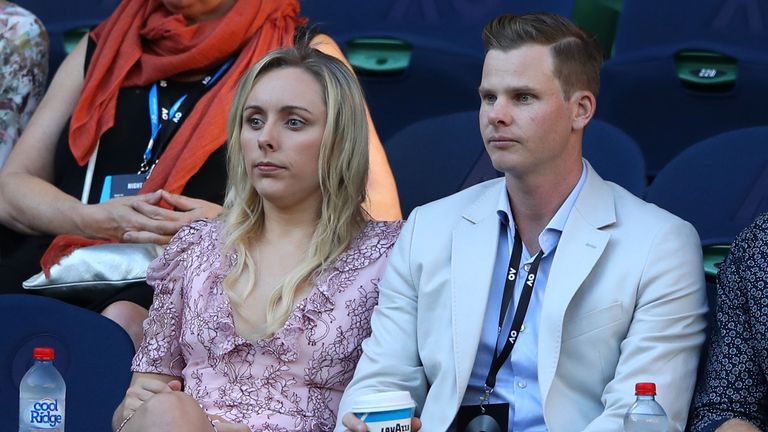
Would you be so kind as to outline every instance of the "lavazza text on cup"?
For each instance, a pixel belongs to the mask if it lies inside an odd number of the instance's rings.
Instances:
[[[415,404],[408,391],[392,391],[368,395],[359,398],[353,404],[351,408],[355,416],[356,416],[365,422],[370,432],[411,432],[411,419],[414,414]]]

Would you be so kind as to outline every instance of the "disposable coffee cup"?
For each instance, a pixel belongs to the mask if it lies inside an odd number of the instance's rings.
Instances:
[[[368,395],[358,398],[353,404],[351,409],[355,416],[364,421],[368,428],[369,432],[407,432],[411,431],[411,419],[414,413],[415,404],[408,391],[392,391]]]

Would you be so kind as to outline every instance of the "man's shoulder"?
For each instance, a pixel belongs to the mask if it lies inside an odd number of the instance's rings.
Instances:
[[[455,216],[459,216],[475,206],[485,202],[490,199],[494,204],[497,197],[497,192],[504,181],[504,177],[500,177],[477,184],[448,196],[418,207],[414,210],[414,214],[417,210],[421,217],[434,215],[443,218]]]
[[[647,202],[621,187],[610,182],[606,182],[613,194],[616,214],[616,222],[613,228],[617,230],[631,231],[644,236],[651,236],[655,233],[660,232],[672,227],[672,229],[688,231],[692,233],[696,232],[695,228],[687,221],[655,204]]]
[[[608,183],[613,193],[617,212],[619,215],[641,223],[645,221],[650,222],[666,222],[670,223],[679,222],[685,222],[681,218],[655,204],[646,201],[638,197],[620,186],[612,183]]]

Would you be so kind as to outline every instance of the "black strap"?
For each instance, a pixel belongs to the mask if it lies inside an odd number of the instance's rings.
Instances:
[[[162,92],[158,92],[159,98],[163,101],[158,105],[161,112],[161,122],[162,126],[159,130],[157,136],[154,141],[156,146],[150,165],[152,165],[157,162],[164,151],[167,144],[173,137],[185,118],[187,113],[193,109],[198,100],[202,97],[206,90],[206,87],[199,86],[195,86],[194,90],[190,92],[180,105],[177,111],[180,115],[176,120],[163,118],[163,112],[169,112],[171,106],[175,101],[170,100],[167,95]]]
[[[163,92],[158,92],[158,106],[160,113],[160,123],[162,124],[154,140],[155,149],[152,152],[152,158],[145,162],[150,166],[154,166],[158,161],[166,146],[171,140],[183,122],[187,113],[193,109],[196,104],[211,87],[229,70],[235,59],[234,57],[229,59],[218,68],[216,72],[207,75],[198,81],[198,85],[194,86],[192,90],[186,95],[176,111],[176,118],[163,118],[164,114],[170,114],[171,108],[175,101],[169,100],[167,94],[160,94]]]
[[[544,251],[539,251],[533,260],[521,293],[520,299],[515,312],[509,334],[501,352],[497,351],[498,342],[513,294],[519,270],[523,247],[519,232],[515,230],[514,244],[506,277],[499,319],[497,343],[494,349],[491,365],[486,379],[485,386],[486,393],[485,402],[495,386],[497,374],[510,355],[517,341],[530,301],[535,283],[540,262]]]

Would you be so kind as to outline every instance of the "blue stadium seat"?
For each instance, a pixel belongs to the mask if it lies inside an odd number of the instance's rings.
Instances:
[[[502,175],[493,168],[485,149],[479,130],[478,111],[468,111],[430,118],[417,122],[397,133],[385,142],[385,148],[399,190],[401,206],[404,214],[408,214],[414,207],[449,195],[478,183]],[[632,139],[616,128],[604,122],[593,120],[587,128],[584,139],[583,154],[603,178],[621,185],[637,195],[641,195],[645,186],[644,165],[640,151]]]
[[[356,70],[366,94],[366,98],[378,132],[383,140],[415,121],[437,115],[473,109],[478,103],[477,89],[480,79],[484,55],[481,36],[483,27],[493,16],[510,12],[521,13],[546,10],[569,16],[575,0],[405,0],[360,2],[353,0],[301,0],[302,13],[318,28],[332,36],[339,44]]]
[[[738,233],[752,222],[757,215],[768,210],[768,126],[764,126],[727,132],[695,144],[684,151],[663,168],[647,189],[646,199],[690,222],[696,227],[704,246],[720,244],[729,245]]]
[[[108,17],[116,8],[121,0],[68,0],[62,1],[40,0],[14,0],[15,3],[32,12],[42,21],[50,37],[49,68],[49,82],[60,64],[66,56],[72,44],[76,42],[78,36],[83,34],[81,30],[93,27]]]
[[[416,206],[447,196],[479,182],[494,178],[500,175],[491,165],[483,144],[479,129],[478,111],[468,111],[434,117],[416,122],[394,135],[385,142],[385,150],[397,184],[401,207],[404,215],[408,215]]]
[[[131,377],[130,365],[134,350],[132,340],[116,323],[96,313],[45,297],[32,295],[1,295],[0,300],[0,326],[3,336],[0,345],[0,400],[0,431],[18,430],[19,397],[19,384],[31,361],[33,347],[42,346],[54,347],[56,354],[55,365],[64,378],[66,385],[66,429],[70,431],[110,431],[111,416],[124,396]]]
[[[669,44],[707,42],[736,46],[753,50],[765,50],[768,46],[768,7],[763,0],[680,0],[668,1],[624,0],[619,20],[615,41],[615,55],[619,56]]]
[[[618,128],[606,122],[593,118],[585,130],[583,142],[583,155],[595,169],[603,179],[614,182],[637,196],[643,196],[646,186],[646,175],[645,160],[637,143],[627,134]]]
[[[485,24],[495,16],[505,13],[521,14],[530,12],[547,11],[570,17],[574,6],[574,0],[398,0],[361,3],[355,0],[301,0],[301,14],[309,18],[311,24],[315,24],[335,37],[354,37],[377,36],[385,37],[393,35],[420,36],[435,40],[441,40],[461,48],[467,48],[473,51],[482,50],[481,32]]]
[[[597,116],[622,129],[637,141],[644,154],[650,176],[655,175],[667,162],[693,143],[726,131],[768,124],[768,110],[763,109],[765,96],[768,91],[768,2],[761,0],[679,0],[664,2],[653,2],[645,0],[626,0],[617,29],[614,56],[604,64],[601,75],[602,83]]]

